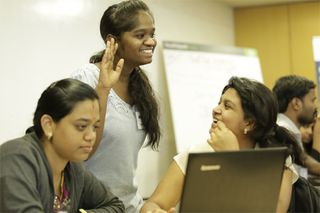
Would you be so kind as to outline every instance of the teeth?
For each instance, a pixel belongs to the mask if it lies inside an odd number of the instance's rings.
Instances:
[[[144,50],[141,52],[148,53],[152,53],[152,50]]]
[[[218,120],[214,118],[213,121],[215,123],[219,122],[218,121]]]

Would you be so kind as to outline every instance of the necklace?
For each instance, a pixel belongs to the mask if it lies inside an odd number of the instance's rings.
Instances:
[[[60,185],[60,199],[62,200],[63,199],[64,187],[64,171],[62,171]]]
[[[53,205],[54,212],[58,212],[62,208],[62,204],[64,197],[64,170],[61,174],[60,185],[60,195],[55,194],[54,199],[54,207]]]

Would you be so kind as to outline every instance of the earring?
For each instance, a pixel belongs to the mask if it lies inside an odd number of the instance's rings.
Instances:
[[[244,132],[245,136],[248,132],[248,131],[245,127]]]
[[[50,142],[52,138],[52,133],[48,133],[47,136],[47,138]]]

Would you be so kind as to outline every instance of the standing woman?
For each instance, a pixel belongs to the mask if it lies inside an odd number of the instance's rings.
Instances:
[[[90,63],[77,70],[72,76],[75,78],[87,83],[97,90],[100,99],[101,115],[102,120],[95,146],[91,156],[86,163],[86,167],[96,175],[104,184],[109,186],[114,194],[118,196],[124,203],[126,208],[126,212],[138,212],[143,202],[142,197],[138,194],[135,176],[137,165],[138,154],[147,136],[147,145],[157,149],[160,137],[160,130],[158,120],[159,109],[152,88],[146,75],[139,66],[152,62],[153,53],[157,43],[154,37],[155,30],[154,19],[152,14],[147,5],[142,0],[129,0],[111,6],[104,12],[100,24],[100,33],[107,46],[107,55],[104,50],[90,58]],[[117,75],[121,70],[119,81],[115,81]],[[114,61],[113,66],[106,66],[110,61]]]

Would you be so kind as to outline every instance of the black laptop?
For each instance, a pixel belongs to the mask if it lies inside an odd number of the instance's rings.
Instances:
[[[281,182],[286,156],[287,148],[273,148],[235,151],[202,153],[190,153],[189,155],[186,173],[181,200],[179,208],[179,212],[191,212],[195,213],[204,212],[270,212],[275,212],[279,195]]]

